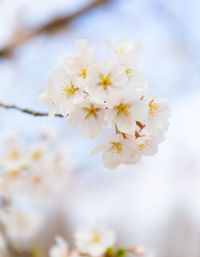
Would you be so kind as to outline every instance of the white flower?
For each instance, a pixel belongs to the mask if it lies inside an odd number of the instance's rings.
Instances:
[[[135,67],[138,65],[140,56],[143,52],[143,48],[144,48],[140,40],[135,40],[131,42],[127,40],[121,40],[117,42],[116,46],[114,46],[107,40],[104,42],[107,44],[108,48],[114,56],[118,59],[121,64],[125,65],[129,64],[132,68],[133,66]]]
[[[104,118],[105,123],[108,128],[113,129],[117,126],[117,129],[122,132],[129,134],[134,135],[136,127],[136,121],[140,121],[143,122],[147,119],[148,113],[148,108],[147,110],[148,103],[142,99],[138,98],[135,94],[131,92],[126,92],[128,93],[115,94],[110,98],[108,99],[107,108]]]
[[[102,128],[102,124],[103,120],[104,110],[101,105],[93,103],[87,96],[87,100],[86,98],[85,101],[78,105],[76,105],[67,118],[67,121],[69,125],[74,126],[81,124],[82,128],[82,135],[88,138],[94,138],[98,137],[100,133]]]
[[[75,234],[75,244],[76,246],[80,251],[82,253],[88,254],[95,257],[104,254],[108,247],[112,247],[115,242],[115,234],[113,230],[101,227],[101,228],[92,229],[84,228],[80,228]]]
[[[132,42],[125,40],[120,40],[122,41],[118,41],[115,47],[108,41],[106,41],[108,47],[114,56],[122,66],[123,69],[128,79],[127,87],[129,87],[134,90],[140,92],[144,92],[147,88],[147,79],[145,74],[137,68],[139,61],[139,59],[143,51],[143,47],[142,43],[138,40],[136,40]]]
[[[89,75],[90,82],[88,85],[88,91],[89,95],[93,98],[95,102],[100,103],[104,103],[108,98],[111,95],[115,92],[119,92],[119,95],[122,91],[122,87],[126,87],[125,86],[127,82],[127,78],[121,66],[118,64],[112,59],[100,62],[92,67],[89,72],[88,77]]]
[[[45,98],[48,104],[49,102],[51,106],[54,107],[51,111],[51,115],[49,116],[53,116],[52,112],[58,109],[60,113],[66,116],[70,111],[73,107],[73,103],[74,104],[81,102],[84,96],[83,92],[79,87],[78,83],[74,77],[69,72],[63,62],[60,66],[51,73],[48,79],[48,90],[39,97],[39,101],[45,103]]]
[[[159,138],[163,136],[163,134],[157,135],[156,137],[150,134],[146,127],[141,132],[142,135],[138,137],[135,141],[135,144],[136,142],[138,152],[139,152],[144,155],[153,155],[157,153],[158,149],[158,144],[161,142],[158,142],[162,140]]]
[[[51,247],[49,251],[49,256],[52,257],[67,257],[68,255],[68,245],[64,239],[62,237],[58,236],[55,238],[56,244]]]
[[[35,210],[30,209],[26,210],[22,209],[15,209],[5,212],[0,212],[0,216],[1,220],[5,226],[6,232],[7,230],[8,235],[11,239],[12,240],[16,242],[16,241],[27,240],[33,237],[39,231],[41,227],[43,222],[43,218],[39,212]]]
[[[46,141],[40,141],[32,145],[28,149],[30,161],[29,166],[30,173],[25,178],[23,190],[27,192],[35,199],[41,199],[41,197],[52,194],[54,195],[62,190],[68,180],[68,176],[70,169],[71,171],[71,166],[66,159],[66,150],[59,147],[53,149],[49,147],[51,147],[50,142]]]
[[[117,167],[122,163],[127,164],[132,164],[138,162],[141,157],[141,155],[139,151],[137,151],[135,140],[133,139],[124,138],[121,134],[116,134],[118,135],[113,135],[108,138],[101,144],[97,146],[93,149],[92,154],[96,154],[103,151],[102,161],[105,167],[110,168],[108,169],[113,169]]]
[[[146,97],[149,107],[149,113],[147,125],[149,131],[155,136],[160,133],[164,133],[167,130],[168,126],[168,120],[170,112],[169,103],[168,99],[158,98]]]
[[[4,154],[1,156],[0,161],[0,166],[4,171],[5,173],[16,174],[16,175],[20,173],[21,171],[26,170],[26,169],[28,165],[28,157],[27,153],[25,149],[25,146],[14,137],[10,137],[5,143],[4,148]]]
[[[30,162],[31,167],[33,165],[40,165],[43,161],[47,162],[50,158],[49,154],[50,152],[48,148],[48,144],[44,141],[40,141],[34,144],[31,144],[28,150]]]
[[[73,74],[73,75],[77,80],[78,84],[80,84],[81,88],[85,90],[87,90],[88,77],[88,73],[89,69],[94,57],[94,48],[88,46],[87,44],[87,40],[83,39],[82,39],[75,41],[75,47],[76,45],[77,52],[74,56],[70,57],[65,60],[65,63],[68,68],[69,72]]]

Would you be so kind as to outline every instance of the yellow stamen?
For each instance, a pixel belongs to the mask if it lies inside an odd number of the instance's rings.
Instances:
[[[139,145],[139,151],[143,151],[148,145],[149,147],[149,145],[148,141],[143,142],[145,143]]]
[[[111,145],[112,143],[111,151],[112,149],[115,153],[120,154],[122,150],[122,144],[119,142],[112,142]]]
[[[120,54],[124,56],[125,55],[125,51],[122,47],[120,50]]]
[[[109,74],[106,76],[105,76],[102,74],[100,74],[99,78],[100,76],[100,83],[99,81],[98,85],[103,87],[105,90],[110,86],[112,85],[112,81],[110,79],[110,74]]]
[[[63,90],[65,95],[68,97],[75,95],[75,94],[78,89],[77,87],[76,89],[72,83],[71,84],[70,86],[65,86]]]
[[[87,73],[87,69],[83,69],[80,74],[80,78],[81,77],[85,79],[86,79]]]
[[[131,71],[132,73],[133,70],[129,68],[128,68],[125,70],[125,72],[129,79],[130,78],[132,77]]]
[[[100,239],[101,238],[97,235],[94,235],[92,239],[93,242],[95,243],[99,243]]]
[[[35,160],[39,160],[40,159],[42,155],[40,151],[35,151],[33,154],[33,159]]]
[[[8,174],[10,174],[8,175],[14,178],[19,176],[20,173],[19,170],[12,170],[11,172],[10,170]]]
[[[18,159],[19,157],[19,153],[16,151],[12,151],[10,154],[10,158],[14,160],[14,159]]]
[[[152,117],[154,117],[157,113],[158,115],[158,110],[160,107],[160,105],[156,104],[153,99],[149,104],[150,111],[149,109],[149,111]]]
[[[41,183],[41,177],[37,177],[33,178],[33,184],[37,185]]]
[[[93,104],[92,105],[91,103],[89,108],[87,107],[82,108],[86,113],[85,119],[87,119],[91,116],[94,116],[95,120],[97,117],[97,112],[101,109],[99,108],[95,108]]]
[[[117,115],[120,115],[125,116],[130,114],[131,113],[127,110],[132,106],[129,104],[124,104],[122,103],[116,107],[117,113]]]

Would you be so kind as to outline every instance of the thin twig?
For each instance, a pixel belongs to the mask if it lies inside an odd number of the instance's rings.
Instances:
[[[15,34],[8,45],[1,49],[0,50],[0,58],[7,58],[11,57],[14,52],[18,47],[32,38],[39,35],[44,34],[50,34],[55,33],[59,31],[64,27],[83,14],[84,14],[93,9],[110,2],[110,0],[94,0],[88,5],[79,10],[72,14],[57,17],[51,20],[47,23],[39,27],[34,29],[30,28],[24,28],[21,30],[15,33]]]
[[[7,109],[14,109],[21,112],[34,116],[48,116],[48,113],[38,112],[28,109],[19,107],[15,105],[11,105],[0,103],[0,107]],[[56,117],[64,117],[60,114],[55,114]]]

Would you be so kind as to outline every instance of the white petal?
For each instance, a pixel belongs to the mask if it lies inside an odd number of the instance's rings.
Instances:
[[[49,81],[51,81],[54,85],[54,87],[58,87],[66,85],[65,84],[70,82],[70,76],[67,71],[67,70],[64,65],[60,65],[59,67],[52,71],[52,72],[49,77]]]
[[[87,119],[85,119],[83,120],[82,127],[82,135],[88,138],[92,138],[91,139],[98,137],[101,132],[101,120],[97,117],[98,118],[91,117]]]
[[[66,119],[67,123],[71,126],[73,127],[78,126],[81,122],[84,116],[84,114],[82,110],[78,108],[79,109],[77,109],[71,113],[70,113]]]
[[[106,93],[107,89],[106,91],[103,87],[91,84],[90,86],[89,84],[88,91],[89,95],[93,98],[96,103],[104,103],[105,99],[106,101],[107,95],[107,91]]]
[[[74,108],[74,106],[72,102],[72,99],[69,99],[69,100],[62,103],[61,104],[59,108],[59,112],[64,116],[67,117],[65,116],[69,115],[70,111]]]
[[[117,128],[122,132],[132,135],[135,133],[136,124],[135,121],[131,115],[132,114],[130,114],[125,116],[121,115],[117,115],[116,118],[116,120]]]
[[[93,154],[91,155],[96,154],[105,150],[108,150],[110,148],[110,144],[106,141],[105,142],[101,144],[96,146],[92,151],[91,154]]]
[[[58,109],[56,105],[51,105],[51,106],[47,120],[48,121],[54,118],[55,114],[56,114],[57,110]]]
[[[103,153],[102,160],[102,161],[105,167],[110,169],[114,169],[118,167],[119,166],[121,162],[120,158],[120,154],[116,154],[112,152],[108,151],[106,151]]]
[[[38,101],[40,104],[47,105],[49,104],[48,99],[48,95],[47,91],[45,91],[38,96]]]
[[[73,101],[76,105],[77,104],[81,103],[84,99],[85,94],[83,92],[80,88],[79,90],[77,90],[74,96]]]
[[[105,111],[104,120],[105,124],[108,128],[113,129],[115,127],[115,123],[116,111],[112,109],[108,109]]]
[[[147,120],[148,114],[148,105],[147,101],[143,100],[140,101],[134,105],[132,110],[133,110],[132,112],[134,116],[134,119],[139,121],[144,122]]]
[[[133,89],[134,89],[144,92],[147,88],[148,84],[146,76],[142,71],[137,70],[133,70],[133,72],[131,72],[131,77],[128,82],[128,86]]]

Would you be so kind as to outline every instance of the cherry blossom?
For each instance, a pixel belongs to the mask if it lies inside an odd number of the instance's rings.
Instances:
[[[44,196],[55,194],[61,190],[66,184],[68,179],[69,173],[72,169],[72,164],[68,161],[66,157],[67,153],[66,148],[57,147],[53,148],[51,140],[39,140],[38,142],[28,145],[26,145],[23,141],[16,138],[17,137],[12,136],[7,139],[4,145],[4,149],[2,154],[0,157],[0,169],[1,167],[0,185],[7,194],[18,193],[25,193],[36,199],[36,198],[40,199]]]
[[[62,237],[58,236],[57,235],[55,239],[56,243],[56,244],[50,248],[49,253],[49,257],[67,257],[68,255],[68,245]]]
[[[156,153],[158,149],[158,145],[165,139],[164,134],[167,130],[168,126],[168,120],[170,111],[169,102],[165,99],[149,96],[147,92],[148,83],[146,75],[139,68],[139,63],[143,49],[142,43],[138,40],[133,41],[123,40],[118,41],[116,45],[112,45],[107,39],[105,42],[110,53],[109,58],[96,61],[94,58],[94,48],[88,46],[86,39],[76,41],[77,54],[67,58],[59,65],[57,69],[50,74],[48,81],[48,90],[41,94],[40,99],[43,103],[50,105],[49,117],[53,117],[56,111],[64,117],[69,125],[74,127],[81,126],[82,135],[87,138],[92,139],[96,138],[101,135],[104,126],[116,134],[111,136],[93,150],[92,153],[103,152],[103,163],[105,167],[112,169],[118,167],[121,163],[128,164],[134,164],[140,161],[142,155],[152,155]]]
[[[97,226],[93,227],[81,227],[76,231],[74,235],[75,241],[75,249],[70,250],[68,244],[63,237],[57,235],[55,239],[56,243],[49,249],[49,257],[75,257],[88,256],[95,257],[102,256],[100,257],[115,256],[120,256],[125,257],[126,255],[131,256],[142,256],[146,257],[149,256],[153,257],[152,252],[148,251],[143,247],[134,247],[126,249],[127,248],[118,248],[114,245],[116,240],[116,235],[115,231],[111,229],[104,226]]]
[[[100,227],[102,228],[91,228],[93,229],[87,228],[80,228],[75,234],[75,243],[77,248],[83,253],[88,254],[92,256],[100,256],[106,252],[107,248],[112,246],[115,242],[115,234],[113,230],[106,228]]]

